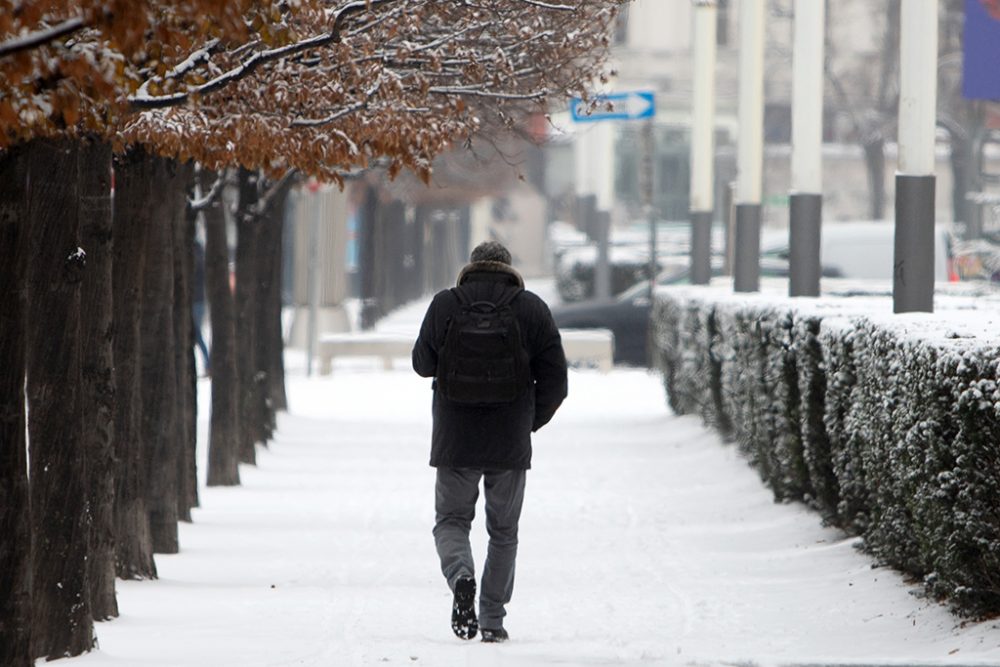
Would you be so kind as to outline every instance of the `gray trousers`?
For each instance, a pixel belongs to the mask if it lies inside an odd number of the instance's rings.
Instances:
[[[502,627],[506,604],[510,601],[513,589],[518,538],[518,524],[523,503],[526,475],[526,470],[492,470],[438,467],[435,494],[436,523],[433,532],[443,574],[452,590],[458,578],[465,576],[476,576],[469,536],[479,492],[479,479],[484,478],[486,524],[489,537],[488,551],[479,588],[479,623],[482,628],[495,629]]]

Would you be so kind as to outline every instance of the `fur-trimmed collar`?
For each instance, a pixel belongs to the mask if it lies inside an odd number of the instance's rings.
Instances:
[[[461,285],[473,272],[484,272],[501,273],[509,275],[515,280],[518,287],[524,288],[524,282],[522,276],[511,266],[502,262],[492,261],[482,261],[478,262],[473,262],[467,265],[461,270],[456,284]]]

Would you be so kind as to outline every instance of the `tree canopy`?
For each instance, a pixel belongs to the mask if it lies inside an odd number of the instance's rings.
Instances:
[[[211,1],[136,3],[128,1],[68,3],[0,1],[0,147],[32,137],[86,131],[108,137],[119,147],[139,142],[166,156],[197,160],[211,168],[236,164],[277,174],[291,168],[337,180],[346,171],[385,157],[391,175],[406,166],[426,180],[434,156],[490,123],[510,124],[525,107],[543,108],[545,100],[581,94],[604,73],[609,27],[622,0],[285,0],[267,3]]]

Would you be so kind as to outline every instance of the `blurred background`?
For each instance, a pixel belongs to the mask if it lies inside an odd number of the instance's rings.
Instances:
[[[482,137],[437,159],[429,187],[406,172],[392,181],[377,170],[349,178],[344,188],[312,182],[297,186],[287,202],[283,289],[289,345],[307,346],[309,305],[316,306],[319,333],[369,329],[396,307],[451,284],[474,244],[492,238],[509,245],[517,267],[528,278],[551,276],[563,305],[595,297],[595,273],[606,228],[611,298],[650,276],[650,223],[656,223],[656,270],[683,282],[690,240],[690,166],[693,75],[692,22],[695,3],[637,0],[624,6],[613,34],[612,65],[617,75],[603,87],[618,103],[583,117],[568,106],[522,119],[515,132]],[[826,3],[822,138],[823,194],[823,277],[891,279],[899,90],[900,0],[840,0]],[[963,96],[966,0],[940,0],[936,158],[936,281],[1000,281],[1000,103]],[[787,276],[792,104],[793,0],[766,1],[761,276]],[[714,145],[713,274],[727,273],[737,150],[739,53],[738,0],[717,2]],[[588,327],[587,316],[565,323]]]

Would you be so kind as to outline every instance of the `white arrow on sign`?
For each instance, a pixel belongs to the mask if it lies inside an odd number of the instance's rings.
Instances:
[[[587,113],[588,104],[578,98],[574,98],[571,108],[573,120],[577,122],[588,122],[608,120],[632,120],[649,118],[655,115],[655,102],[654,93],[647,91],[635,91],[624,93],[601,95],[594,98],[596,106],[592,113]]]

